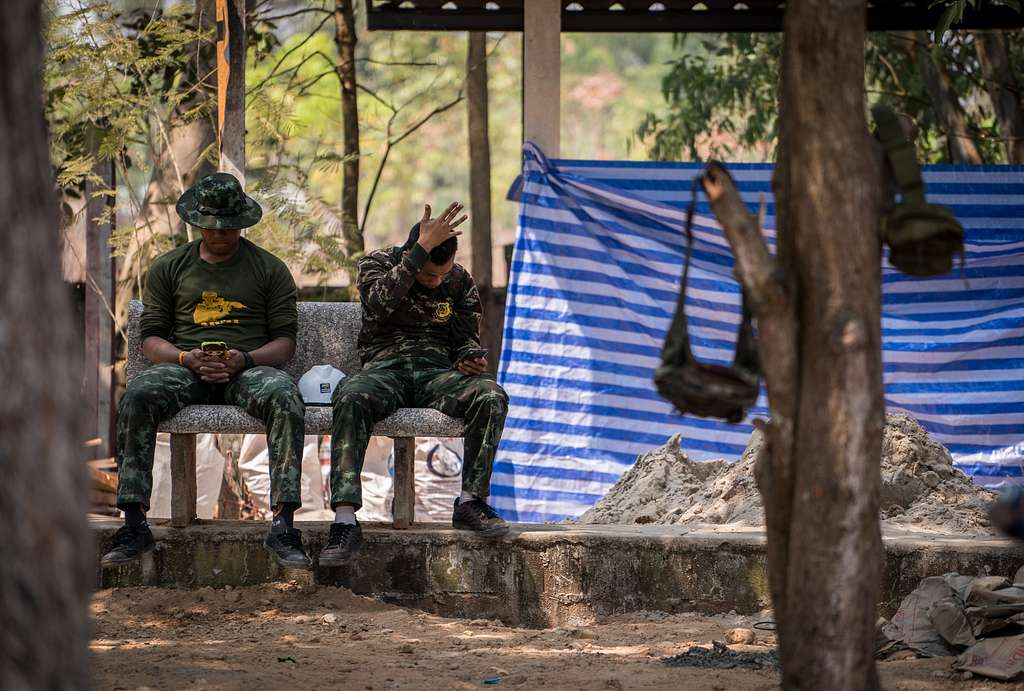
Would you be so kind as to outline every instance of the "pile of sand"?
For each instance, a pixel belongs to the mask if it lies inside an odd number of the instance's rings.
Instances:
[[[633,467],[623,475],[603,499],[575,521],[588,524],[712,524],[738,526],[761,526],[764,522],[763,511],[753,472],[753,460],[762,442],[760,433],[755,432],[741,459],[733,464],[720,460],[702,462],[690,460],[679,447],[679,437],[675,436],[665,445],[639,457]],[[945,447],[931,438],[913,417],[899,413],[887,415],[882,460],[881,517],[885,523],[949,533],[988,533],[987,507],[995,495],[973,483],[965,474],[953,467],[953,459]]]

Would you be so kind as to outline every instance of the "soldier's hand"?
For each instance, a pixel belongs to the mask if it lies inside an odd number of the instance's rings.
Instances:
[[[181,361],[183,365],[196,374],[201,376],[200,369],[206,356],[200,349],[196,348],[188,351]]]
[[[463,231],[456,231],[455,228],[460,225],[469,217],[465,214],[457,218],[458,214],[465,207],[457,202],[452,202],[437,219],[430,218],[431,208],[429,204],[425,205],[424,214],[420,222],[420,232],[418,243],[428,252],[449,239],[461,235]]]
[[[245,360],[240,351],[231,348],[224,359],[207,357],[200,366],[200,377],[204,382],[213,383],[227,383],[244,368]]]
[[[488,363],[486,357],[471,359],[463,359],[457,363],[457,369],[462,373],[468,376],[478,376],[487,372]]]

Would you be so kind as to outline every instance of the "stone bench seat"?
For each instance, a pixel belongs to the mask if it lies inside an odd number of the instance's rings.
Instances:
[[[263,424],[236,406],[222,405],[194,405],[187,407],[159,426],[159,431],[170,433],[171,461],[171,525],[183,528],[193,522],[196,516],[196,480],[195,435],[201,433],[265,433]],[[298,335],[294,357],[281,368],[296,381],[314,365],[329,364],[350,376],[361,369],[357,348],[357,338],[361,324],[361,309],[358,303],[299,302],[298,307]],[[432,409],[402,408],[375,426],[372,434],[393,438],[395,464],[393,514],[393,523],[396,528],[407,528],[413,523],[415,500],[414,452],[416,437],[464,437],[464,423]],[[128,382],[150,364],[142,354],[140,323],[143,307],[140,301],[134,300],[129,303],[127,337],[128,341],[126,371]],[[328,406],[306,405],[306,435],[331,434],[332,409]]]
[[[235,405],[193,405],[185,408],[175,416],[160,425],[159,431],[175,434],[212,433],[241,433],[264,434],[264,424]],[[402,408],[375,426],[373,435],[395,438],[414,437],[463,437],[464,429],[462,422],[433,409]],[[309,435],[323,435],[331,433],[332,411],[330,407],[307,405],[305,431]]]

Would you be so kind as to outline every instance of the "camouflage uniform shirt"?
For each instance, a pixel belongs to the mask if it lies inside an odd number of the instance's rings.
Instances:
[[[429,253],[416,243],[410,251],[404,254],[400,246],[378,250],[363,257],[358,264],[358,285],[362,307],[362,326],[357,343],[362,364],[393,358],[419,358],[447,367],[471,349],[479,348],[479,331],[481,312],[479,293],[469,272],[457,263],[436,289],[429,289],[416,282],[415,277],[429,259]]]

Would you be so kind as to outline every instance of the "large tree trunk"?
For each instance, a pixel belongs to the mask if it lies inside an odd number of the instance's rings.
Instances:
[[[123,327],[126,322],[128,301],[141,295],[145,272],[153,258],[173,247],[173,238],[185,229],[174,208],[178,197],[199,178],[214,171],[215,167],[205,158],[216,141],[214,98],[216,91],[216,59],[213,41],[201,41],[190,54],[194,57],[186,72],[189,76],[181,88],[186,89],[194,88],[192,96],[177,106],[167,123],[158,123],[156,154],[152,173],[131,238],[119,263],[115,310],[118,323]],[[209,32],[215,27],[215,0],[195,0],[195,20],[201,30]],[[199,118],[187,119],[183,114],[206,103],[209,107]]]
[[[4,557],[0,561],[0,689],[75,689],[88,687],[88,611],[93,551],[86,515],[86,472],[77,417],[76,396],[82,344],[75,343],[69,290],[61,279],[58,223],[42,106],[42,41],[41,4],[35,0],[6,0],[0,4],[0,161],[0,217],[5,221],[0,233],[0,371],[4,376],[4,394],[0,399],[0,463],[5,477],[0,485],[0,521],[4,526]]]
[[[766,514],[770,586],[778,627],[785,689],[877,689],[878,679],[873,658],[876,609],[881,577],[882,550],[878,514],[880,446],[884,420],[880,334],[881,271],[878,226],[881,209],[882,158],[869,137],[864,100],[865,0],[793,0],[787,4],[781,83],[779,156],[773,181],[776,198],[778,250],[772,258],[756,224],[728,179],[712,164],[705,186],[735,254],[737,274],[754,303],[771,414],[766,444],[755,466]]]
[[[471,266],[484,310],[481,325],[481,344],[490,351],[489,364],[493,373],[497,371],[500,342],[497,308],[494,298],[492,267],[490,156],[488,116],[488,82],[485,32],[470,32],[468,41],[466,90],[467,98],[470,177]]]
[[[1008,53],[1005,31],[974,32],[976,49],[986,87],[994,107],[1004,141],[1007,163],[1024,163],[1024,94],[1021,90],[1021,85],[1012,69]]]
[[[981,164],[983,160],[975,141],[970,133],[967,116],[959,100],[959,96],[945,67],[933,59],[930,49],[930,43],[926,31],[909,31],[896,34],[923,79],[935,110],[937,120],[945,131],[950,159],[955,164]]]
[[[343,178],[341,198],[342,222],[342,231],[347,256],[351,259],[357,258],[364,251],[364,243],[358,217],[359,159],[360,154],[357,91],[356,57],[355,53],[357,38],[354,11],[355,0],[335,0],[335,39],[338,51],[337,71],[340,83],[343,126],[343,154],[345,158],[342,164]],[[359,295],[354,289],[356,280],[354,263],[350,263],[350,277],[353,295]]]

